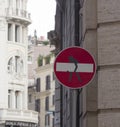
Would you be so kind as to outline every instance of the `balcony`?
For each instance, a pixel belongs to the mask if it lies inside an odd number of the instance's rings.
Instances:
[[[48,96],[52,93],[51,92],[50,90],[44,90],[46,91],[35,92],[36,98],[38,98]]]
[[[8,109],[0,109],[0,121],[17,121],[28,122],[37,124],[38,122],[38,113],[34,111],[26,110],[22,110]]]
[[[36,90],[36,85],[31,85],[33,86],[28,86],[28,89],[29,93],[34,94],[35,94],[37,98],[50,95],[51,93],[51,89],[39,91],[38,93]]]
[[[18,9],[10,8],[6,8],[5,10],[7,19],[10,20],[17,22],[23,23],[27,25],[31,23],[30,13],[27,13],[27,11]]]
[[[23,85],[23,87],[26,83],[26,76],[25,75],[21,75],[16,73],[12,74],[9,73],[8,76],[8,83],[11,84],[16,84]]]

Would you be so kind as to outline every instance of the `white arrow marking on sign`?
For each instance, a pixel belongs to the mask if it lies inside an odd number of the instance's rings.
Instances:
[[[75,67],[76,67],[74,63],[63,63],[57,62],[56,65],[56,71],[63,72],[68,72],[66,71],[70,72],[74,72]],[[78,67],[76,71],[77,72],[85,72],[92,73],[93,71],[93,64],[85,64],[87,63],[81,64],[82,63],[78,64],[77,63]]]

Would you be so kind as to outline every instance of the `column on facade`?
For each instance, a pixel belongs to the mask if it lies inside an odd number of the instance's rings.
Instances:
[[[24,35],[25,37],[24,32],[25,27],[23,25],[22,27],[22,43],[26,42],[25,41],[24,38],[25,40]]]
[[[26,27],[24,27],[24,38],[25,36],[24,41],[27,42],[28,40],[27,36],[28,32],[28,28]]]
[[[13,29],[12,30],[13,34],[12,32],[13,39],[13,42],[15,42],[15,24],[12,24]]]
[[[22,108],[26,110],[27,108],[27,98],[25,94],[25,91],[23,91],[22,94],[22,99],[24,103],[22,103]]]
[[[25,54],[27,54],[27,49],[28,47],[26,43],[28,42],[27,37],[28,30],[27,32],[28,28],[26,27],[24,27],[24,41],[26,48],[25,50]],[[27,56],[24,56],[24,61],[25,59],[24,64],[24,72],[26,76],[28,71],[27,68]],[[27,82],[26,81],[26,83],[27,83]]]
[[[11,105],[12,107],[10,108],[15,109],[15,91],[13,90],[11,90]]]
[[[19,5],[21,11],[22,7],[22,3],[21,0],[19,2],[20,7]]]
[[[12,91],[10,90],[8,90],[8,108],[12,108]]]
[[[7,5],[7,6],[9,9],[12,5],[11,0],[8,0]]]
[[[23,33],[22,35],[23,30],[22,32],[22,26],[20,24],[20,43],[22,43],[22,37]]]
[[[14,67],[16,66],[15,63],[15,56],[13,56],[13,68],[12,72],[13,70],[13,75],[15,75],[16,68]]]
[[[24,10],[25,12],[25,3],[24,5],[25,0],[21,0],[21,10]]]
[[[21,90],[18,94],[18,108],[21,109],[22,109],[22,94]]]
[[[13,7],[15,10],[16,6],[16,0],[13,0]]]

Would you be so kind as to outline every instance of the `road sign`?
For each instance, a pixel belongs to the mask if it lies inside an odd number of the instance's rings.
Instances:
[[[94,59],[90,53],[84,49],[79,47],[69,47],[71,48],[67,48],[60,52],[57,56],[54,63],[54,72],[56,77],[59,82],[65,86],[69,87],[70,88],[75,89],[80,88],[88,84],[93,78],[95,74],[96,69],[96,65]]]

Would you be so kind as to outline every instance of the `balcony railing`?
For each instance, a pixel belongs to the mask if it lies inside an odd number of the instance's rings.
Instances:
[[[6,8],[6,16],[9,17],[23,18],[24,19],[31,20],[30,13],[27,13],[27,11],[18,9],[10,8]]]
[[[38,123],[38,113],[34,111],[28,110],[14,110],[10,109],[12,110],[8,109],[0,109],[0,120],[16,120],[20,121],[29,122]]]

